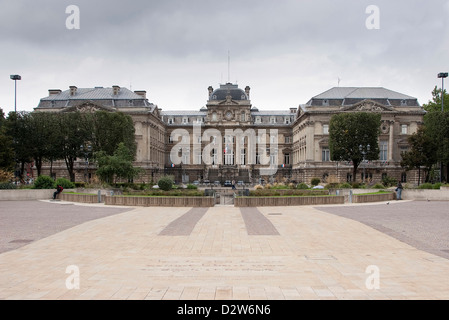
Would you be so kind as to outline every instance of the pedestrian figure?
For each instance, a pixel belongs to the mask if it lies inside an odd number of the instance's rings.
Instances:
[[[53,200],[55,200],[57,195],[63,191],[63,187],[61,185],[57,185],[56,191],[54,192],[53,196]]]
[[[401,196],[402,194],[403,187],[401,183],[402,182],[398,182],[398,184],[396,190],[395,190],[397,194],[397,200],[402,200]]]

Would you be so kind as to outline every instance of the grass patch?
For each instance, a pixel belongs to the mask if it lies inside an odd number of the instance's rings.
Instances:
[[[353,194],[356,195],[371,195],[386,194],[392,193],[392,191],[388,191],[383,190],[376,192],[367,193]]]

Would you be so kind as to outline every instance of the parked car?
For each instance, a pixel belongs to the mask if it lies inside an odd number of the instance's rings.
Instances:
[[[214,181],[214,185],[221,186],[221,185],[220,181]]]
[[[198,180],[194,180],[196,181],[193,181],[193,185],[199,186],[197,185],[199,185],[199,181]]]
[[[205,180],[204,179],[203,184],[208,185],[210,184],[210,181],[209,180]]]
[[[224,183],[224,187],[232,187],[232,182],[230,180],[226,180]]]
[[[238,181],[237,184],[239,186],[244,186],[244,181]]]

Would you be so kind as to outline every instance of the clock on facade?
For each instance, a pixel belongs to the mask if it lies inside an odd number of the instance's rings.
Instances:
[[[227,111],[225,115],[225,116],[227,120],[231,120],[232,118],[232,112],[231,111]]]

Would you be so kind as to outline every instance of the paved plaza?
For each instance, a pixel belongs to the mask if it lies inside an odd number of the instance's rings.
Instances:
[[[218,206],[211,208],[158,208],[150,207],[130,208],[75,204],[58,201],[2,201],[0,205],[0,299],[141,299],[162,300],[288,299],[449,299],[449,219],[448,202],[427,202],[393,201],[389,204],[383,203],[359,205],[238,208],[231,206]]]

